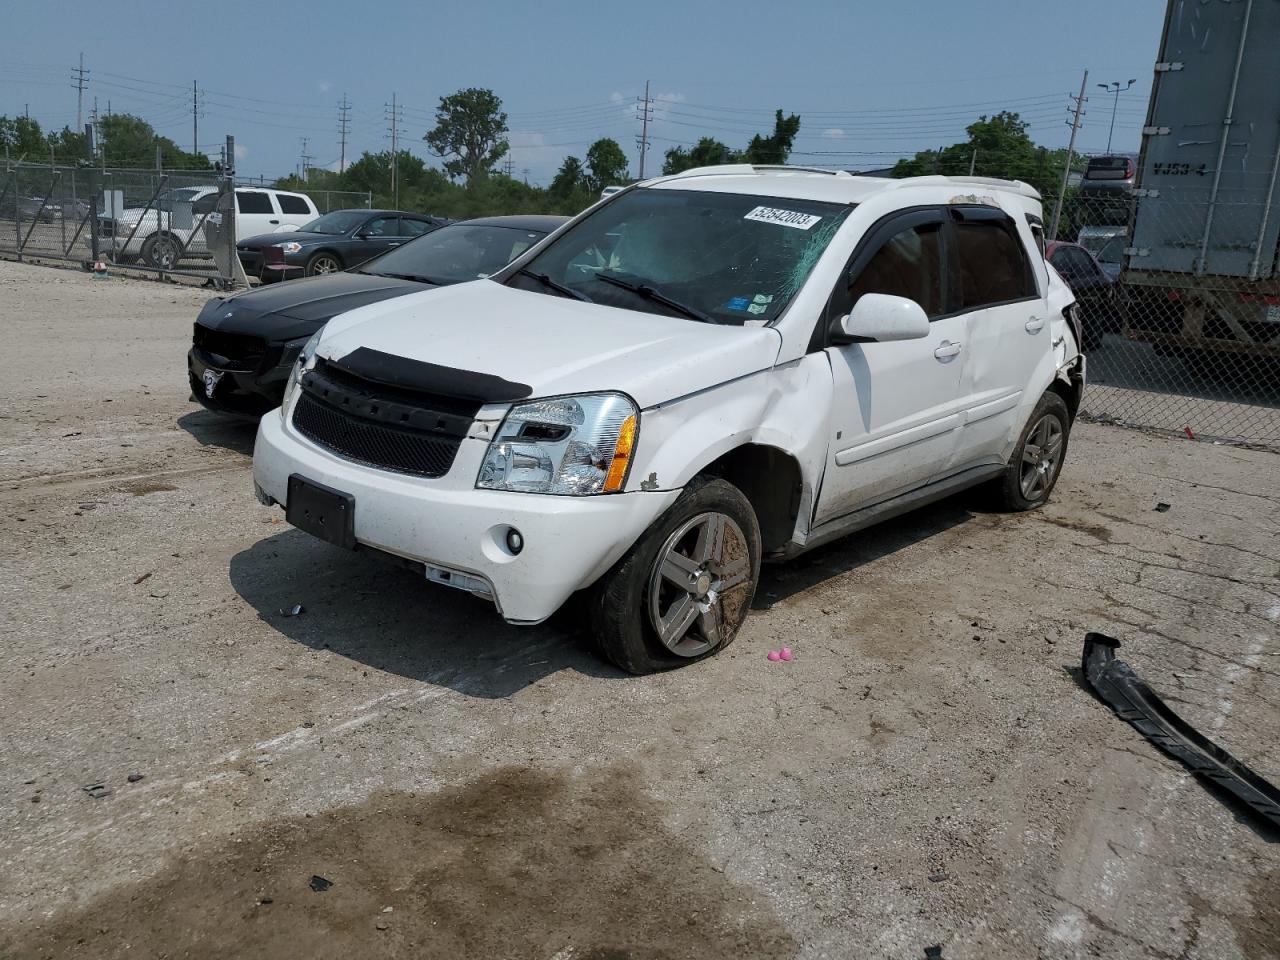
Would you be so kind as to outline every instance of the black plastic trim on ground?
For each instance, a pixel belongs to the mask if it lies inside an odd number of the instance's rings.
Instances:
[[[1090,686],[1100,698],[1162,751],[1181,761],[1192,772],[1217,784],[1239,798],[1253,810],[1276,827],[1280,827],[1280,790],[1205,737],[1170,709],[1124,661],[1115,659],[1115,650],[1121,645],[1117,639],[1098,633],[1086,633],[1082,657],[1082,671]]]

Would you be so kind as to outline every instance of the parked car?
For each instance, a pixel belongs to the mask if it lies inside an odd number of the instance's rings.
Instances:
[[[112,216],[99,216],[100,249],[111,254],[117,262],[140,260],[149,266],[161,269],[174,268],[179,260],[209,256],[203,236],[198,230],[203,222],[217,218],[218,186],[206,185],[172,189],[161,193],[153,204],[126,208]],[[236,209],[235,222],[237,238],[250,237],[270,231],[291,231],[319,216],[312,199],[304,194],[261,188],[235,188]]]
[[[359,308],[336,317],[303,347],[288,382],[282,409],[260,420],[254,458],[255,493],[263,503],[283,505],[289,523],[330,543],[394,556],[431,580],[489,599],[511,624],[540,623],[581,589],[594,644],[612,663],[635,674],[682,665],[720,651],[733,640],[749,610],[763,558],[784,559],[980,482],[1008,509],[1025,510],[1044,504],[1058,477],[1084,378],[1070,291],[1045,264],[1028,222],[1042,215],[1039,195],[1025,184],[959,176],[889,180],[834,173],[734,165],[697,169],[647,182],[598,204],[489,279]]]
[[[196,320],[188,364],[192,393],[205,407],[219,412],[255,417],[280,405],[286,380],[302,346],[331,316],[363,305],[472,279],[497,271],[569,219],[555,216],[513,216],[485,218],[446,225],[355,269],[270,286],[209,300]]]
[[[441,218],[389,210],[348,209],[330,212],[290,232],[270,232],[238,241],[237,252],[247,275],[256,276],[266,282],[293,277],[332,273],[354,266],[435,229],[448,221]]]
[[[1057,241],[1046,243],[1045,257],[1070,287],[1080,307],[1083,336],[1082,350],[1090,351],[1100,346],[1105,332],[1119,330],[1116,281],[1086,248],[1079,244]],[[1114,240],[1123,242],[1118,235]]]

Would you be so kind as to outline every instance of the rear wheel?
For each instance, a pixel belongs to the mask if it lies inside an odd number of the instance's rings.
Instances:
[[[1024,429],[1004,474],[992,483],[999,506],[1009,511],[1025,511],[1039,506],[1047,501],[1058,478],[1066,453],[1070,427],[1070,416],[1064,400],[1056,393],[1049,391],[1042,396]]]
[[[141,250],[141,258],[148,266],[158,269],[173,269],[177,264],[181,250],[181,242],[171,233],[161,232],[150,235],[143,244]]]
[[[308,260],[305,270],[306,276],[320,275],[338,272],[343,269],[342,263],[335,254],[328,252],[318,252]]]
[[[589,627],[597,652],[622,669],[638,675],[688,664],[722,650],[735,638],[748,612],[759,574],[761,555],[759,527],[751,504],[735,486],[719,478],[696,478],[621,560],[591,590],[587,603]]]

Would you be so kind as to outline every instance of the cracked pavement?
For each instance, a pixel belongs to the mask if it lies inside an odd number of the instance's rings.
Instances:
[[[627,678],[591,658],[566,615],[536,629],[509,628],[482,602],[305,537],[252,498],[249,472],[253,428],[221,421],[188,401],[184,357],[201,290],[0,262],[0,298],[9,345],[0,362],[0,635],[11,662],[0,681],[7,717],[0,752],[0,957],[212,956],[405,956],[585,958],[922,956],[935,943],[947,958],[1280,958],[1280,838],[1241,816],[1089,695],[1078,676],[1083,633],[1095,629],[1121,638],[1120,656],[1199,730],[1273,781],[1280,780],[1280,455],[1078,424],[1055,497],[1042,511],[1013,516],[987,512],[973,497],[951,500],[768,571],[740,638],[717,659],[663,676]],[[796,652],[791,664],[764,659],[783,642]],[[97,781],[111,792],[95,799],[82,788]]]

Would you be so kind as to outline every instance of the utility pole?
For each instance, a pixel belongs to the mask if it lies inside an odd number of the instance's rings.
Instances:
[[[973,176],[975,171],[977,150],[976,147],[972,152],[971,157],[971,161],[969,169],[969,176]]]
[[[82,129],[82,121],[83,97],[89,71],[83,67],[84,59],[82,51],[79,56],[79,66],[72,71],[78,94],[77,99],[77,115],[76,130]]]
[[[1113,81],[1109,83],[1098,83],[1099,87],[1110,92],[1114,93],[1113,111],[1110,126],[1107,145],[1107,153],[1110,154],[1111,150],[1119,96],[1121,92],[1125,92],[1136,83],[1136,79],[1129,79],[1127,85],[1122,87],[1120,81]]]
[[[396,101],[396,94],[393,92],[389,109],[391,148],[391,180],[393,200],[393,206],[399,209],[398,194],[398,142],[400,118],[400,113]]]
[[[503,166],[504,174],[510,179],[513,175],[513,160],[509,154],[505,160],[504,159]]]
[[[301,176],[304,182],[309,181],[309,175],[310,163],[313,158],[308,152],[309,137],[301,137],[301,152],[300,156],[301,162]]]
[[[349,125],[348,115],[351,106],[347,100],[346,94],[344,92],[342,101],[338,104],[339,112],[340,154],[339,174],[345,172],[345,152],[347,141]]]
[[[1074,154],[1074,146],[1084,112],[1083,108],[1086,101],[1085,91],[1087,86],[1088,70],[1085,69],[1079,95],[1074,97],[1075,105],[1073,118],[1070,123],[1071,131],[1059,194],[1056,199],[1047,238],[1052,241],[1057,239],[1057,233],[1063,201],[1069,178]]]
[[[198,117],[199,103],[197,81],[193,80],[193,151],[194,155],[199,153],[198,140]]]
[[[646,80],[644,97],[636,99],[639,110],[639,118],[642,122],[642,131],[637,143],[639,150],[639,179],[643,180],[645,176],[645,163],[648,146],[648,126],[652,116],[652,107],[653,101],[649,96],[650,81]]]

